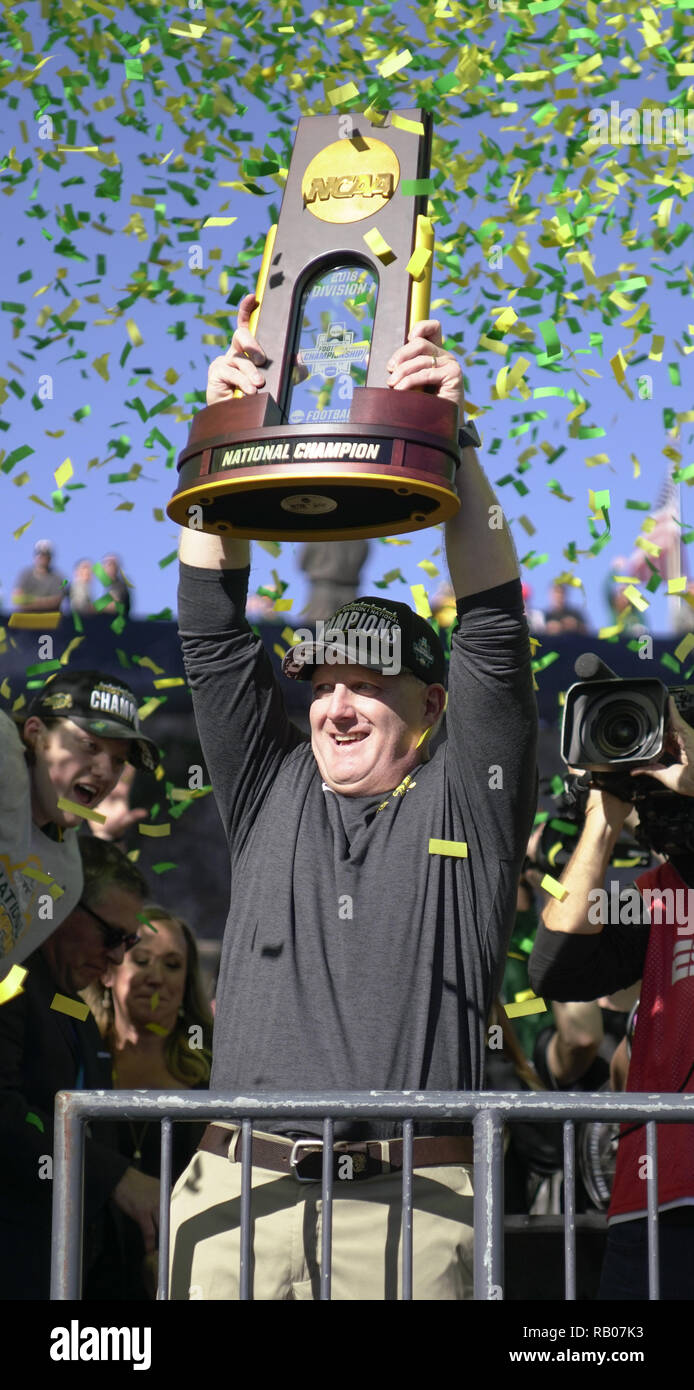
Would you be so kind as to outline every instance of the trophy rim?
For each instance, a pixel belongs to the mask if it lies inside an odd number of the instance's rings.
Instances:
[[[414,532],[431,528],[451,519],[460,509],[460,499],[455,489],[412,474],[423,494],[438,502],[437,510],[420,523],[412,523],[411,517],[404,521],[389,524],[388,530],[384,532],[382,523],[344,528],[343,532],[329,526],[321,527],[312,524],[310,529],[294,530],[289,528],[257,529],[225,523],[201,528],[202,533],[233,539],[263,540],[366,539]],[[299,491],[302,482],[313,487],[324,482],[329,486],[339,480],[340,485],[375,487],[384,482],[394,484],[393,474],[355,472],[328,474],[323,469],[318,476],[275,470],[266,473],[238,469],[235,476],[215,482],[209,479],[192,488],[175,492],[165,510],[172,521],[185,526],[188,518],[181,520],[174,512],[180,512],[187,498],[214,490],[230,494],[245,483],[244,491],[248,491],[248,482],[254,482],[254,491],[273,489],[280,478],[289,483],[296,482]]]

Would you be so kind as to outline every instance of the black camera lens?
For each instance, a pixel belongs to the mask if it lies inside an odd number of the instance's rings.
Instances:
[[[600,708],[591,730],[592,740],[600,758],[613,760],[632,757],[641,753],[651,731],[643,710],[629,701],[617,699]]]
[[[562,733],[562,758],[571,766],[604,771],[614,765],[643,764],[654,761],[661,754],[665,724],[665,703],[668,689],[658,680],[649,678],[622,679],[612,675],[609,679],[585,678],[567,692]]]

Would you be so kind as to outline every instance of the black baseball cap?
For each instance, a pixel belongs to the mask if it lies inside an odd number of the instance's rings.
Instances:
[[[153,741],[145,737],[141,731],[135,694],[124,682],[104,672],[92,670],[67,670],[50,677],[42,689],[29,704],[24,719],[35,716],[45,719],[65,718],[99,737],[125,739],[132,743],[132,751],[128,760],[136,767],[153,771],[159,763],[158,750]]]
[[[343,605],[328,622],[316,625],[316,639],[299,643],[289,649],[282,662],[283,674],[294,679],[310,679],[314,667],[324,664],[356,664],[380,671],[386,676],[408,671],[427,684],[444,684],[446,665],[443,647],[431,624],[405,604],[372,596],[365,596]]]

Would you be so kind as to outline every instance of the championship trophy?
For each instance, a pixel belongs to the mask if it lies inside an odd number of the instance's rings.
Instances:
[[[207,407],[195,414],[187,444],[178,458],[178,487],[166,510],[176,523],[231,537],[281,540],[365,538],[419,530],[449,519],[460,507],[453,477],[459,460],[457,406],[425,391],[387,389],[387,361],[416,322],[429,316],[434,227],[425,215],[427,198],[413,181],[428,178],[432,129],[428,113],[411,109],[389,114],[381,126],[360,115],[303,117],[299,122],[279,218],[267,235],[250,326],[267,355],[264,390]]]

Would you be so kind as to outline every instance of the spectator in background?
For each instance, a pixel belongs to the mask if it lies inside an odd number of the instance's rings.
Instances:
[[[93,575],[91,563],[88,559],[83,559],[76,563],[69,591],[70,607],[72,611],[81,615],[92,615],[95,611],[92,590],[92,581]]]
[[[625,592],[626,583],[619,585],[609,577],[605,586],[605,596],[609,606],[612,624],[618,625],[621,631],[632,637],[648,635],[648,629],[643,620],[643,616],[630,602]],[[629,574],[629,561],[619,556],[612,567],[615,574],[624,575]]]
[[[444,581],[439,587],[432,600],[432,615],[439,628],[439,632],[443,639],[443,634],[457,621],[457,612],[455,595],[451,583]]]
[[[58,611],[66,595],[65,589],[66,581],[64,576],[53,567],[53,544],[48,540],[38,540],[34,547],[34,564],[20,571],[12,596],[12,603],[15,610],[26,612]]]
[[[184,921],[157,903],[146,902],[141,912],[148,920],[142,927],[140,940],[126,959],[105,971],[98,994],[92,993],[95,1016],[113,1054],[115,1083],[126,1090],[143,1087],[178,1088],[205,1085],[210,1075],[212,1017],[200,980],[197,948],[192,931]]]
[[[282,615],[274,607],[273,601],[268,594],[255,593],[249,595],[246,612],[249,623],[253,624],[266,623],[277,623]]]
[[[545,615],[545,630],[548,635],[556,635],[567,632],[586,634],[589,630],[582,613],[578,608],[571,607],[567,602],[566,585],[557,583],[550,588],[549,607]]]
[[[531,608],[528,606],[533,592],[530,585],[523,581],[522,588],[522,594],[525,612],[531,634],[537,634],[545,631],[545,616],[541,610],[537,608]]]
[[[0,1267],[0,1288],[5,1299],[48,1299],[49,1291],[51,1237],[51,1174],[47,1162],[53,1151],[53,1118],[55,1093],[62,1090],[110,1088],[110,1059],[91,1013],[83,1021],[56,1007],[56,996],[81,1004],[76,995],[112,965],[118,965],[137,939],[138,917],[148,887],[140,871],[112,845],[95,839],[79,838],[84,882],[80,902],[38,950],[28,957],[23,991],[0,1007],[0,1151],[3,1179],[0,1189],[0,1242],[4,1254]],[[137,1170],[118,1151],[112,1125],[100,1122],[97,1137],[86,1138],[85,1221],[86,1250],[84,1264],[87,1294],[91,1268],[105,1256],[105,1245],[113,1226],[108,1210],[110,1200],[140,1226],[147,1249],[154,1249],[159,1197],[159,1183]]]
[[[156,745],[140,732],[135,695],[120,679],[98,671],[66,670],[52,674],[15,723],[0,710],[0,765],[3,771],[0,792],[0,979],[35,950],[69,914],[81,897],[82,871],[76,831],[84,824],[83,808],[94,809],[117,785],[127,760],[154,771],[159,755]],[[55,899],[50,920],[45,916],[44,885],[24,871],[33,864],[49,876],[62,891]]]
[[[123,574],[118,557],[113,554],[108,554],[103,557],[102,567],[111,582],[105,590],[111,596],[112,602],[104,606],[100,611],[108,613],[118,613],[125,618],[129,617],[131,603],[129,587]],[[122,605],[121,609],[117,605]]]
[[[361,572],[368,556],[369,544],[365,539],[364,540],[309,542],[303,545],[299,560],[300,567],[307,575],[310,585],[309,598],[299,621],[314,623],[319,620],[327,621],[346,603],[351,602],[356,596],[359,587]]]
[[[113,1086],[127,1090],[147,1088],[164,1089],[208,1088],[211,1065],[212,1016],[202,988],[195,939],[187,924],[158,904],[147,901],[140,911],[149,920],[140,927],[141,938],[125,958],[108,966],[100,981],[85,992],[108,1050],[113,1055]],[[113,1265],[103,1285],[103,1297],[149,1299],[156,1297],[156,1257],[147,1255],[142,1233],[135,1221],[125,1223],[122,1266]],[[158,1180],[160,1172],[160,1127],[158,1122],[131,1122],[118,1127],[118,1148],[132,1167]],[[172,1172],[174,1183],[189,1162],[203,1134],[205,1125],[182,1124],[173,1126],[173,1153]]]

